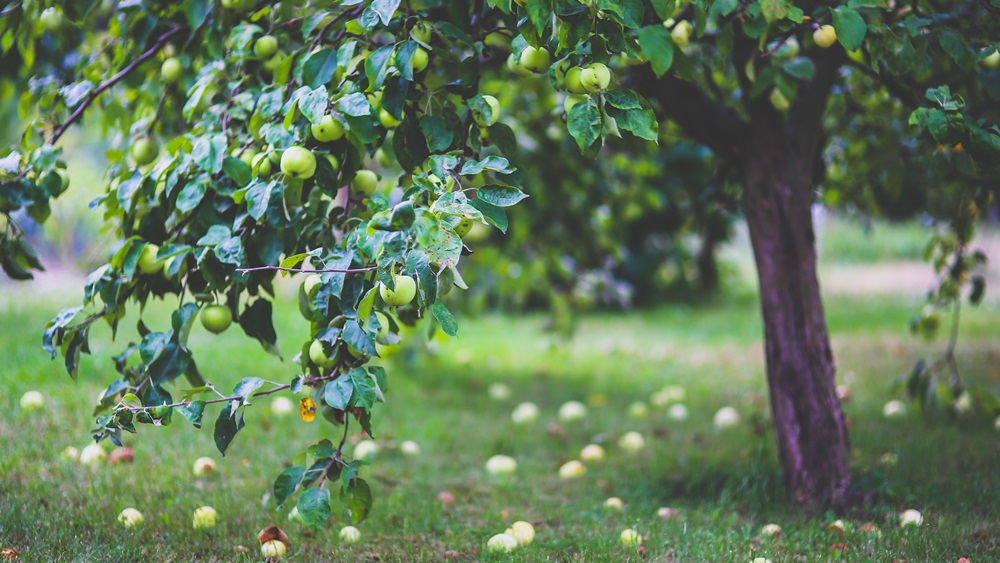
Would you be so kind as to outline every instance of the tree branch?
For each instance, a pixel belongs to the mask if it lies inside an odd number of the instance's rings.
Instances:
[[[312,270],[289,268],[277,266],[261,266],[257,267],[238,269],[235,270],[240,273],[245,273],[257,271],[279,271],[295,273],[360,273],[377,270],[377,266],[372,266],[353,269],[318,269]]]
[[[71,125],[81,117],[86,108],[90,106],[102,93],[116,84],[127,76],[140,65],[154,56],[167,44],[172,37],[178,34],[185,28],[177,27],[160,36],[155,44],[119,72],[103,82],[82,101],[65,121],[58,126],[53,133],[49,143],[54,145]]]
[[[844,49],[839,46],[828,49],[811,49],[808,56],[815,62],[816,70],[813,80],[804,83],[789,111],[789,133],[793,143],[801,147],[802,154],[811,156],[818,149],[817,145],[823,136],[822,117],[825,111],[830,92],[838,77],[840,68],[847,59]]]

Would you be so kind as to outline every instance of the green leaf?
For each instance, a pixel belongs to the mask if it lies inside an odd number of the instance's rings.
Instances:
[[[585,151],[600,138],[602,127],[601,113],[596,103],[592,98],[584,102],[578,103],[572,107],[568,113],[568,131],[575,140],[580,148],[581,152]]]
[[[346,502],[350,519],[352,523],[356,524],[361,522],[367,518],[372,506],[372,494],[369,485],[363,480],[359,478],[352,478],[349,483],[348,486],[342,489],[342,499]]]
[[[375,334],[366,333],[361,327],[357,319],[349,319],[346,322],[341,333],[341,336],[347,344],[356,350],[371,356],[378,355],[373,342]]]
[[[301,466],[295,466],[284,469],[275,480],[273,487],[274,495],[278,508],[294,493],[305,474],[306,468]]]
[[[621,110],[617,108],[606,106],[607,113],[610,117],[614,118],[619,128],[627,130],[636,136],[650,141],[658,142],[658,123],[655,115],[650,107],[638,109]]]
[[[385,78],[387,70],[395,48],[396,47],[392,44],[381,47],[370,54],[365,60],[365,72],[369,82],[368,91],[374,91],[380,89]]]
[[[505,210],[490,203],[477,199],[469,200],[469,204],[479,210],[487,221],[505,233],[508,227],[508,219]]]
[[[760,0],[760,4],[761,12],[767,22],[771,23],[786,18],[790,4],[790,0]]]
[[[217,447],[224,457],[228,448],[238,432],[244,428],[245,424],[243,418],[243,407],[238,407],[234,413],[233,408],[233,403],[228,401],[221,411],[215,425],[214,434],[214,440]]]
[[[338,102],[338,107],[345,115],[356,117],[371,116],[371,105],[363,93],[353,93],[341,98]]]
[[[205,401],[199,400],[195,401],[192,401],[189,405],[176,407],[176,410],[182,414],[194,427],[200,429],[202,425],[203,412],[205,407]]]
[[[377,15],[384,25],[388,25],[393,15],[398,8],[402,0],[374,0],[370,7]]]
[[[257,390],[264,385],[265,381],[258,377],[247,377],[238,382],[233,391],[233,395],[241,398],[241,403],[246,404],[248,398]]]
[[[345,375],[342,375],[334,380],[326,383],[324,387],[323,401],[329,406],[339,410],[345,410],[349,404],[354,389],[352,380]]]
[[[327,523],[331,515],[330,494],[328,490],[324,488],[311,488],[302,493],[297,504],[298,513],[303,522],[311,529],[318,530]]]
[[[653,25],[638,29],[638,40],[639,44],[657,76],[662,76],[672,67],[674,56],[674,43],[670,36],[670,31],[661,25]],[[574,108],[583,104],[577,104]]]
[[[833,10],[833,25],[837,34],[837,38],[847,51],[854,51],[860,48],[866,34],[867,27],[863,18],[858,12],[852,9],[843,7],[839,7]]]
[[[222,166],[223,172],[235,182],[239,186],[244,186],[250,182],[252,178],[252,171],[248,165],[240,159],[232,156],[226,156],[223,161]]]
[[[211,174],[218,174],[223,168],[223,163],[226,157],[227,138],[223,132],[210,137],[206,136],[198,136],[194,142],[191,155],[195,163],[205,171]]]
[[[55,317],[47,323],[43,334],[42,345],[43,349],[50,354],[50,357],[54,359],[57,354],[56,346],[58,346],[62,337],[63,329],[68,326],[73,319],[82,311],[83,306],[64,309]]]
[[[975,66],[977,57],[976,53],[963,37],[954,31],[950,30],[943,31],[938,39],[941,46],[956,64],[963,69],[971,69]]]
[[[457,336],[458,324],[455,318],[443,303],[438,302],[431,305],[431,310],[435,318],[441,325],[443,331],[448,335],[453,337]]]
[[[358,406],[370,411],[374,406],[375,402],[380,398],[379,394],[374,385],[374,381],[366,370],[359,368],[354,368],[347,375],[351,379],[353,387],[353,392],[350,403],[351,406]]]
[[[451,145],[454,139],[455,128],[450,126],[446,120],[439,116],[428,116],[421,117],[420,124],[420,128],[427,142],[428,149],[434,152],[439,152],[446,151]]]
[[[508,207],[516,204],[529,196],[516,187],[497,185],[494,184],[481,187],[477,191],[477,197],[486,202],[499,207]]]
[[[338,51],[328,48],[323,48],[308,55],[303,64],[302,71],[303,82],[313,88],[318,88],[327,84],[332,81],[338,67]]]
[[[462,175],[475,175],[485,170],[489,170],[503,174],[509,174],[517,170],[511,165],[507,159],[499,156],[491,155],[479,161],[469,161],[464,163],[459,173]]]

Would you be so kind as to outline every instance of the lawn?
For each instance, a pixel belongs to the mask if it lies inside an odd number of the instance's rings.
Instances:
[[[16,548],[23,561],[257,561],[256,532],[272,522],[284,527],[293,544],[290,561],[440,561],[444,560],[589,561],[747,561],[764,556],[774,561],[863,560],[954,561],[963,556],[975,561],[1000,560],[1000,435],[987,417],[908,416],[895,421],[882,418],[882,404],[899,395],[898,382],[918,356],[940,352],[942,343],[927,344],[906,333],[906,320],[920,305],[920,295],[829,295],[827,308],[838,364],[838,379],[854,391],[845,407],[852,433],[852,466],[856,482],[875,494],[871,503],[842,515],[800,512],[785,502],[768,415],[758,312],[753,293],[737,289],[697,307],[678,305],[631,313],[585,315],[572,342],[561,343],[545,335],[543,315],[461,318],[460,338],[430,344],[431,353],[402,354],[391,362],[387,403],[378,407],[373,428],[383,448],[362,475],[372,484],[376,502],[357,545],[343,545],[336,536],[344,520],[315,534],[285,519],[290,506],[278,509],[269,493],[274,477],[297,454],[321,438],[339,439],[340,428],[272,415],[265,398],[249,409],[246,430],[239,434],[215,478],[194,479],[190,466],[201,455],[217,458],[210,427],[197,431],[178,416],[170,428],[143,427],[124,441],[135,451],[135,463],[87,468],[59,456],[66,447],[86,445],[93,399],[113,376],[110,359],[132,335],[124,330],[113,344],[106,328],[93,338],[94,348],[75,384],[39,348],[41,327],[62,306],[78,300],[79,285],[47,284],[48,298],[28,297],[27,288],[0,288],[0,353],[5,365],[0,405],[0,548]],[[190,340],[203,373],[222,390],[251,374],[282,383],[294,376],[294,366],[269,356],[235,329],[216,337],[198,327]],[[999,392],[1000,305],[993,301],[964,313],[958,357],[964,378]],[[631,417],[630,404],[645,400],[667,384],[685,387],[689,418],[678,422],[654,406],[646,418]],[[484,552],[486,541],[516,520],[529,520],[537,531],[535,542],[509,556],[493,557]],[[560,480],[556,470],[589,443],[603,444],[609,456],[575,480]],[[306,334],[293,301],[283,293],[277,321],[280,343],[287,354]],[[483,464],[494,454],[512,455],[520,464],[513,478],[488,477]],[[191,513],[200,505],[213,505],[220,514],[219,526],[209,533],[191,530]],[[555,412],[568,399],[591,405],[583,422],[560,424]],[[542,413],[535,423],[514,426],[509,413],[522,401],[536,402]],[[646,448],[627,455],[615,445],[619,436],[634,429],[646,436]],[[723,431],[713,428],[713,413],[726,405],[736,407],[742,422]],[[39,389],[48,399],[43,411],[23,412],[17,400],[28,389]],[[145,523],[127,531],[115,519],[129,505],[143,511]],[[900,530],[897,514],[908,507],[923,512],[921,528]],[[635,528],[645,539],[642,550],[618,545],[624,528]],[[153,306],[143,316],[150,326],[166,324],[163,306]],[[405,456],[397,447],[403,440],[415,440],[423,450],[419,456]],[[500,381],[512,390],[508,399],[492,399],[487,388]],[[625,500],[624,512],[605,511],[602,503],[612,495]],[[778,538],[761,537],[762,525],[778,522],[785,532]],[[662,521],[656,512],[661,506],[676,509],[680,516]],[[847,534],[828,533],[827,526],[841,517]],[[454,505],[444,506],[436,499],[444,490],[454,495]],[[897,457],[895,466],[880,461],[887,452]],[[879,534],[861,531],[866,522],[879,527]]]

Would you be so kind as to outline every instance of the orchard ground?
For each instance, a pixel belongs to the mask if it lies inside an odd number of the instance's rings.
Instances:
[[[585,560],[590,561],[745,561],[764,556],[775,562],[831,560],[988,561],[1000,560],[1000,435],[987,417],[909,416],[894,420],[882,418],[883,403],[904,394],[899,383],[919,356],[936,358],[945,343],[921,341],[906,331],[908,317],[920,309],[930,269],[916,264],[926,232],[918,226],[876,230],[874,241],[841,224],[824,242],[822,277],[840,382],[854,392],[845,406],[852,434],[852,469],[857,484],[873,494],[870,504],[841,515],[800,512],[785,500],[768,417],[759,316],[754,290],[746,282],[707,302],[619,314],[605,313],[583,316],[575,339],[557,346],[545,333],[543,315],[461,317],[460,338],[432,344],[433,354],[400,354],[392,360],[387,404],[377,407],[374,428],[382,448],[365,474],[377,496],[370,518],[360,525],[362,542],[346,547],[337,538],[342,521],[316,534],[286,520],[289,507],[277,510],[267,492],[284,463],[321,437],[339,437],[339,430],[319,420],[306,424],[296,414],[276,419],[266,397],[247,410],[247,424],[213,478],[195,480],[190,468],[198,456],[217,457],[210,425],[198,432],[178,416],[170,428],[141,427],[139,437],[126,436],[136,462],[90,469],[59,457],[65,447],[87,445],[93,400],[111,377],[110,356],[134,335],[123,329],[113,344],[105,326],[75,385],[39,348],[42,325],[62,307],[78,303],[82,285],[74,276],[50,273],[31,286],[4,281],[0,292],[0,356],[4,361],[0,417],[0,549],[15,548],[23,561],[222,561],[259,559],[256,532],[275,522],[292,540],[291,561]],[[216,337],[198,325],[190,342],[203,373],[224,391],[249,374],[284,383],[295,368],[267,355],[235,327]],[[957,359],[966,382],[1000,390],[1000,302],[992,297],[978,308],[964,307]],[[683,422],[670,420],[665,409],[651,407],[648,418],[630,418],[629,407],[667,385],[683,385],[690,416]],[[502,558],[484,554],[486,541],[518,519],[535,524],[535,543]],[[305,334],[290,287],[282,293],[277,320],[281,348],[289,357]],[[591,442],[601,443],[609,455],[575,480],[560,480],[557,469]],[[497,453],[515,457],[519,469],[510,479],[494,479],[483,471],[486,460]],[[570,399],[589,404],[589,416],[575,424],[557,422],[557,407]],[[210,532],[192,530],[191,515],[202,504],[217,508],[220,524]],[[536,402],[542,413],[535,423],[515,426],[509,413],[522,401]],[[629,456],[616,447],[617,437],[633,429],[645,435],[647,448]],[[715,430],[712,416],[721,406],[734,406],[742,418],[737,426]],[[23,412],[17,399],[30,388],[40,390],[48,400],[43,410]],[[126,530],[115,518],[125,506],[140,509],[146,522]],[[645,538],[642,552],[618,544],[619,533],[633,527]],[[912,507],[925,517],[921,528],[899,529],[899,513]],[[165,324],[164,307],[155,304],[143,315],[150,326]],[[510,387],[508,399],[492,400],[487,388],[498,381]],[[406,456],[396,446],[407,439],[420,444],[420,456]],[[611,495],[625,500],[623,512],[605,511],[604,501]],[[784,530],[778,538],[761,537],[761,527],[777,522]],[[828,533],[827,526],[838,517],[847,522],[846,534]],[[661,521],[656,512],[663,506],[678,510],[678,517]],[[445,490],[455,498],[449,507],[436,500]],[[729,260],[731,270],[747,275],[741,260]],[[861,531],[866,522],[879,527],[880,535]]]

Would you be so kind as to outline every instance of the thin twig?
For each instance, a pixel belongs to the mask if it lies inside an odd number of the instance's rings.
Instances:
[[[1,11],[0,12],[0,18],[4,17],[22,8],[22,4],[20,2]]]
[[[353,269],[317,269],[313,270],[289,268],[277,266],[262,266],[257,267],[238,269],[235,270],[240,273],[245,273],[257,271],[279,271],[295,273],[362,273],[377,270],[378,266],[372,266]]]

